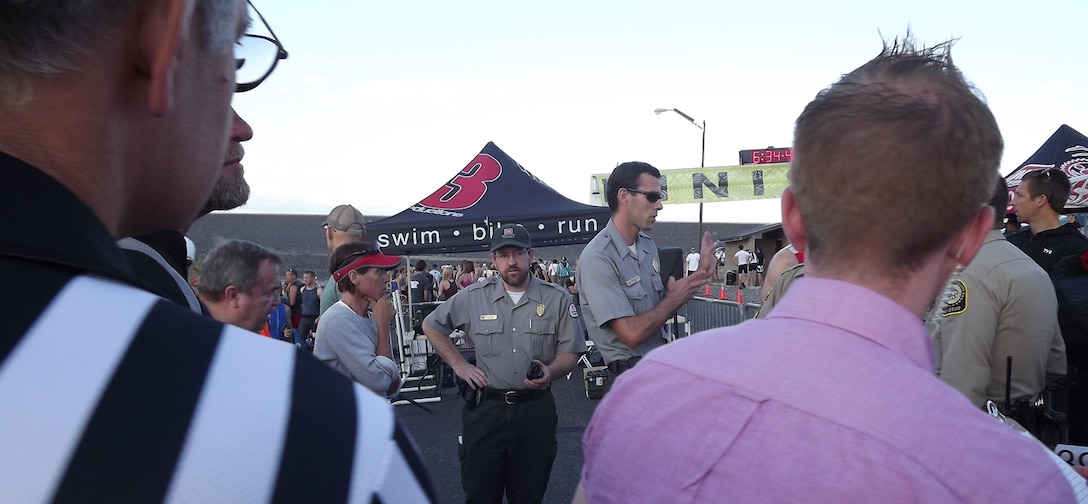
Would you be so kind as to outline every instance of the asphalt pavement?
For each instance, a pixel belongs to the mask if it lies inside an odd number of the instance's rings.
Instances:
[[[461,410],[464,403],[455,388],[445,388],[437,394],[441,401],[420,404],[431,412],[410,404],[395,406],[396,414],[416,440],[440,503],[444,504],[463,503],[465,498],[460,481],[460,463],[458,459],[458,437],[461,432]],[[581,438],[599,400],[587,400],[582,379],[582,367],[578,366],[568,381],[564,376],[553,382],[552,388],[558,414],[557,439],[558,449],[544,503],[569,503],[579,480],[583,461]],[[421,397],[427,394],[417,393],[408,396]]]

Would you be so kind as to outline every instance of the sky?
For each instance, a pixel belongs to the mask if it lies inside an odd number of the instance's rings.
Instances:
[[[235,95],[234,106],[256,131],[242,162],[253,192],[249,204],[235,212],[325,214],[336,204],[351,203],[367,215],[392,215],[423,199],[448,181],[491,140],[536,177],[570,199],[590,202],[590,177],[625,161],[646,161],[662,169],[699,167],[703,133],[676,113],[653,114],[655,108],[676,108],[706,124],[705,166],[737,166],[738,150],[790,146],[794,119],[819,91],[880,52],[881,41],[911,30],[919,41],[932,44],[957,37],[951,56],[964,74],[983,93],[1005,137],[1003,175],[1022,163],[1063,123],[1088,134],[1088,64],[1082,0],[1044,2],[916,0],[911,2],[797,1],[499,1],[253,0],[290,55],[258,89]],[[779,222],[778,200],[704,204],[705,222]],[[697,221],[698,205],[666,205],[659,221]]]

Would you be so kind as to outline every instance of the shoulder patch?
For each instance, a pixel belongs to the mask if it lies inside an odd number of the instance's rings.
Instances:
[[[941,309],[941,316],[946,317],[962,313],[967,310],[968,296],[968,291],[964,282],[959,279],[954,279],[947,287],[944,294]]]
[[[578,318],[578,312],[576,306],[572,303],[570,303],[568,308],[569,314],[571,318]]]

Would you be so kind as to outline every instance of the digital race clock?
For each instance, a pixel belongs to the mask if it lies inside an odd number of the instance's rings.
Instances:
[[[792,147],[781,148],[769,147],[764,149],[744,150],[739,151],[740,161],[740,165],[763,164],[788,163],[792,161]]]

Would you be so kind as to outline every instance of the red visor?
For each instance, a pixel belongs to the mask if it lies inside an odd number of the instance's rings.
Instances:
[[[332,275],[334,281],[338,281],[347,275],[350,271],[365,267],[374,267],[386,269],[390,269],[396,267],[403,258],[400,256],[392,256],[386,255],[378,250],[372,250],[358,256],[349,264],[336,270]]]

